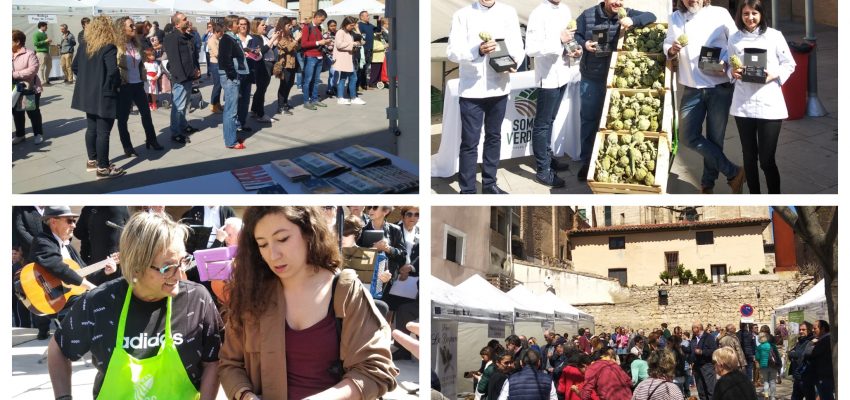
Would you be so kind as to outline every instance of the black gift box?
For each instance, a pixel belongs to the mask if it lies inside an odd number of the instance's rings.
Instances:
[[[721,73],[725,72],[724,65],[720,63],[720,56],[721,48],[717,47],[712,47],[702,46],[700,52],[698,64],[699,69],[705,72],[716,73]]]
[[[767,73],[765,72],[766,64],[766,50],[757,48],[744,48],[743,70],[742,79],[745,82],[759,83],[766,84]]]
[[[568,54],[572,53],[581,48],[581,46],[574,40],[572,40],[568,42],[563,44],[564,49]]]
[[[503,39],[498,39],[496,42],[496,50],[489,54],[489,65],[497,72],[506,72],[512,69],[516,69],[518,66],[514,59],[510,55]]]
[[[593,39],[597,44],[597,50],[594,55],[601,58],[608,57],[612,54],[612,50],[609,45],[608,30],[607,26],[604,28],[596,28],[592,30]]]

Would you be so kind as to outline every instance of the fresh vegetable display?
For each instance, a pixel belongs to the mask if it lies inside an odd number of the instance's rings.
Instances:
[[[483,31],[479,33],[479,38],[484,42],[488,42],[492,40],[492,37],[490,33],[485,31]]]
[[[623,43],[623,50],[635,50],[640,52],[653,53],[662,53],[662,48],[667,29],[665,25],[661,24],[655,24],[655,25],[632,29],[626,33]]]
[[[664,62],[636,51],[626,51],[619,54],[612,83],[612,86],[616,88],[645,89],[663,89],[665,66]]]
[[[611,132],[605,137],[597,155],[596,164],[595,181],[603,183],[616,183],[639,184],[651,186],[655,183],[655,170],[658,151],[655,143],[645,138],[642,132],[618,135],[617,133]]]
[[[659,131],[662,106],[662,99],[660,94],[647,93],[639,92],[631,95],[623,94],[616,90],[612,90],[608,111],[606,128],[618,131],[626,130],[631,132],[644,131],[649,131],[654,132]]]

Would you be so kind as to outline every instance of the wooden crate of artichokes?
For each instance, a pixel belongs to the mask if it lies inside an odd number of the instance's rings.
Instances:
[[[631,133],[627,132],[600,131],[595,142],[588,174],[588,183],[594,193],[616,193],[657,194],[666,192],[668,165],[669,167],[669,149],[664,136],[647,136],[642,132]]]

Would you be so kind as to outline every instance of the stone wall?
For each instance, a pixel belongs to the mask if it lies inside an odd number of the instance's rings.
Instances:
[[[755,308],[754,320],[758,323],[769,323],[774,309],[790,301],[800,295],[795,293],[800,283],[798,279],[789,280],[736,282],[713,284],[632,287],[624,290],[627,295],[622,298],[615,304],[573,304],[578,308],[594,316],[597,330],[611,331],[615,326],[624,326],[635,329],[660,327],[661,322],[667,322],[671,329],[677,325],[689,329],[694,321],[725,325],[729,323],[737,324],[741,317],[739,309],[744,304],[750,304]],[[659,305],[659,290],[668,290],[668,306]]]

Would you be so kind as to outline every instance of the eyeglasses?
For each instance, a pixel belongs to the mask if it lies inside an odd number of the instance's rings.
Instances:
[[[369,210],[379,210],[384,208],[384,206],[367,206],[366,209]]]
[[[77,220],[76,218],[64,218],[65,222],[69,224],[70,225],[74,225],[76,224]]]
[[[417,211],[416,213],[412,212],[407,212],[403,215],[408,218],[414,217],[419,218],[420,215]]]
[[[191,264],[194,260],[194,258],[190,253],[182,258],[175,264],[168,264],[161,267],[151,266],[149,267],[152,269],[159,272],[163,278],[170,278],[175,276],[178,270],[184,270],[188,269]]]

